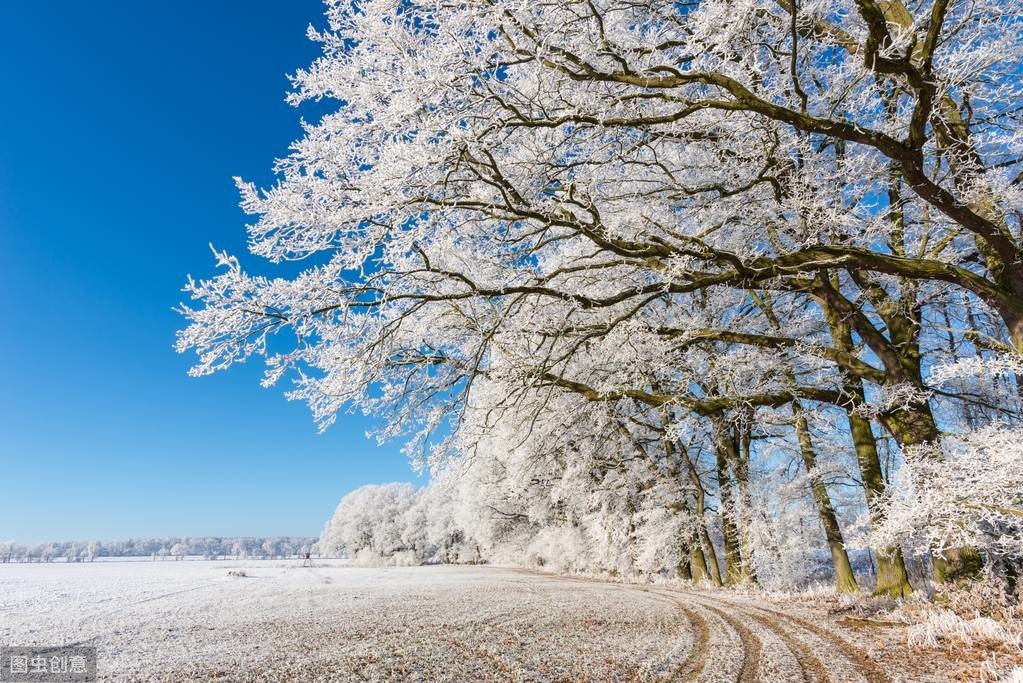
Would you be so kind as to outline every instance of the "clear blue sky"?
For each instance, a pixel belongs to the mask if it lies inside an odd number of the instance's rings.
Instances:
[[[317,534],[344,492],[368,482],[415,479],[397,443],[380,448],[363,436],[370,423],[361,417],[345,416],[323,436],[318,434],[305,406],[258,386],[261,365],[251,364],[211,378],[191,379],[184,374],[192,359],[172,352],[173,335],[182,322],[174,312],[186,274],[205,276],[214,272],[208,242],[237,253],[245,250],[244,217],[231,178],[235,174],[267,185],[272,163],[300,133],[299,117],[317,114],[285,105],[286,75],[314,59],[318,47],[304,37],[307,24],[323,25],[321,5],[317,1],[226,2],[129,3],[125,2],[4,3],[0,10],[0,281],[4,296],[0,327],[0,540],[112,539],[130,536]]]

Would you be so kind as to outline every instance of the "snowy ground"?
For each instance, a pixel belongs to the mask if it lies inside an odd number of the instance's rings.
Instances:
[[[268,680],[556,681],[661,680],[728,681],[861,681],[940,680],[928,663],[898,650],[905,631],[894,627],[844,628],[835,619],[809,611],[759,603],[737,596],[543,575],[510,569],[471,567],[358,568],[338,565],[302,568],[299,562],[168,561],[79,564],[0,565],[0,645],[63,644],[97,645],[101,680]],[[246,571],[246,579],[227,576],[232,569]]]

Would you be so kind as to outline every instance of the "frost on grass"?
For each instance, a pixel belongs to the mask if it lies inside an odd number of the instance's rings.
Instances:
[[[987,617],[980,616],[970,619],[966,619],[949,610],[936,610],[928,615],[923,622],[908,627],[908,641],[910,645],[930,647],[953,643],[967,647],[996,647],[1019,651],[1023,650],[1023,637],[1019,630]]]
[[[768,680],[780,683],[808,680],[881,681],[884,670],[898,675],[895,680],[937,680],[954,669],[940,651],[922,658],[910,656],[900,624],[863,631],[843,627],[829,611],[808,600],[797,602],[720,590],[697,590],[679,583],[632,583],[545,574],[509,568],[453,566],[365,568],[339,564],[303,567],[297,562],[190,561],[186,562],[109,562],[90,564],[0,564],[0,642],[16,644],[80,644],[98,647],[101,680],[355,681],[557,681]],[[228,574],[245,572],[244,581]]]
[[[564,680],[590,676],[593,680],[628,679],[656,669],[676,644],[687,624],[671,605],[647,594],[622,591],[609,583],[571,584],[505,570],[446,567],[365,569],[347,566],[303,568],[296,564],[213,562],[99,563],[92,565],[0,565],[0,642],[23,644],[79,643],[98,646],[100,674],[106,680],[193,680],[220,677],[230,680],[406,680],[413,672],[423,680],[506,680],[512,671],[534,680]],[[247,573],[245,581],[227,574]]]

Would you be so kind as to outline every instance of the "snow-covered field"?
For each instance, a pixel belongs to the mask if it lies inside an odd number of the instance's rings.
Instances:
[[[303,568],[298,561],[167,561],[0,565],[0,645],[63,644],[97,645],[101,680],[424,680],[540,680],[861,681],[905,680],[906,659],[890,647],[900,637],[894,632],[843,628],[820,614],[768,605],[724,593],[686,592],[666,587],[619,584],[488,567],[360,568],[338,564]],[[914,680],[940,680],[922,675],[917,662]],[[228,577],[228,570],[243,570],[246,578]]]

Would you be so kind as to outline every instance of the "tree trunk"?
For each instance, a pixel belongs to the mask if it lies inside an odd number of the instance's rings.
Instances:
[[[749,531],[751,524],[748,513],[750,502],[748,487],[748,476],[751,453],[752,436],[749,419],[743,423],[741,432],[733,442],[737,447],[735,453],[735,471],[741,505],[738,509],[745,512],[740,521],[740,548],[743,564],[747,579],[750,583],[757,584],[758,580],[753,561],[753,553]]]
[[[850,405],[846,405],[846,414],[864,489],[867,508],[873,525],[877,525],[883,518],[876,502],[886,489],[875,438],[869,420],[854,412],[855,407],[866,403],[861,380],[847,375],[842,392],[850,398]],[[874,594],[906,599],[912,594],[913,589],[908,577],[901,549],[897,547],[876,548],[877,569]],[[850,353],[855,351],[850,325],[829,306],[824,305],[823,310],[831,331],[833,342],[839,350]]]
[[[842,593],[859,593],[859,588],[845,547],[844,541],[837,517],[825,484],[817,472],[816,454],[814,450],[807,420],[800,404],[796,401],[792,406],[796,416],[796,431],[803,462],[811,482],[811,487],[817,503],[818,512],[830,550],[834,567],[837,592]]]
[[[710,574],[708,569],[706,556],[701,546],[701,542],[699,538],[694,538],[689,548],[689,555],[690,577],[695,583],[710,579]]]
[[[679,549],[678,560],[676,566],[676,574],[677,578],[689,581],[693,580],[693,564],[691,556],[691,543],[681,543]]]
[[[902,409],[892,411],[882,416],[881,421],[886,429],[892,434],[899,446],[903,451],[907,448],[935,442],[939,439],[939,432],[929,406],[925,404],[918,404]]]
[[[699,537],[693,548],[695,556],[702,559],[702,565],[705,572],[716,586],[721,586],[723,583],[715,547],[705,524],[705,492],[695,470],[695,466],[690,462],[690,472],[692,477],[696,479],[697,485],[695,504],[695,512],[698,525],[698,533]]]
[[[719,562],[714,544],[705,525],[701,520],[700,531],[703,549],[699,554],[704,556],[705,566],[709,571],[711,581],[717,586],[722,586],[724,582],[721,574]]]
[[[698,582],[708,577],[717,586],[723,585],[716,550],[705,525],[705,501],[706,491],[695,464],[690,457],[688,450],[682,444],[678,444],[679,452],[694,490],[694,514],[697,525],[697,537],[691,547],[691,565],[693,569],[694,580]],[[669,445],[670,449],[674,449],[675,445]]]
[[[983,557],[975,548],[968,546],[963,546],[948,549],[931,557],[934,578],[937,583],[952,583],[964,580],[976,579],[982,573],[984,564]]]
[[[735,522],[735,517],[733,507],[732,484],[727,462],[723,449],[719,448],[716,450],[717,460],[717,471],[719,490],[719,495],[724,542],[725,562],[725,576],[723,581],[727,585],[743,583],[745,579],[739,547],[739,529]]]
[[[882,514],[877,508],[877,501],[885,487],[875,439],[869,421],[847,409],[847,418],[865,491],[867,506],[873,525],[882,521]],[[913,591],[906,569],[901,549],[897,547],[876,549],[877,571],[874,594],[907,599]],[[847,384],[846,391],[858,396],[862,401],[862,388],[857,384]]]
[[[702,481],[685,445],[663,437],[662,441],[665,451],[669,458],[675,458],[685,465],[686,471],[694,492],[694,516],[697,526],[688,546],[689,560],[688,558],[689,574],[693,581],[698,582],[709,579],[717,586],[722,585],[720,572],[714,547],[705,526],[705,489]],[[681,474],[673,463],[668,470],[674,479],[681,479]],[[688,507],[686,501],[680,497],[679,508],[685,511]],[[663,422],[667,425],[668,419],[663,410],[661,416]],[[680,567],[682,562],[680,553]]]
[[[716,464],[724,542],[725,560],[725,584],[752,583],[752,577],[748,570],[748,564],[743,561],[741,549],[741,531],[739,526],[730,465],[738,460],[737,450],[728,426],[722,418],[715,418],[715,442]]]
[[[936,442],[940,436],[929,406],[925,404],[918,408],[891,415],[886,421],[886,426],[895,438],[901,449]],[[947,549],[939,554],[931,554],[931,560],[935,583],[949,583],[977,578],[983,569],[983,558],[975,548],[966,546]]]

